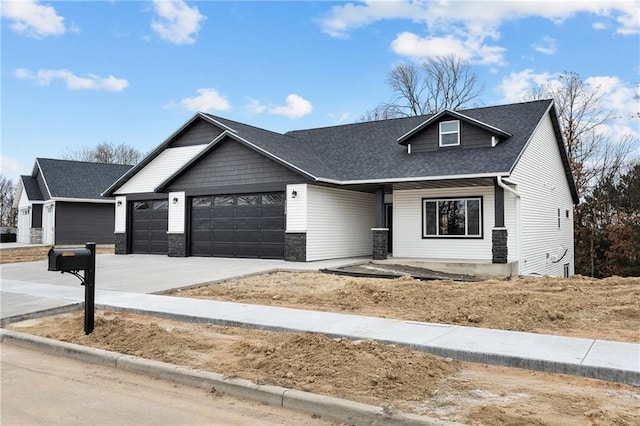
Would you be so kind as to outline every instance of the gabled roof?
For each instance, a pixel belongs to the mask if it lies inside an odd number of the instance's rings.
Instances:
[[[489,124],[475,119],[453,110],[447,109],[433,115],[421,124],[398,138],[398,142],[402,144],[406,144],[410,138],[421,130],[440,120],[443,116],[451,116],[460,120],[467,122],[484,129],[495,135],[506,138],[511,136],[511,134]]]
[[[455,111],[447,110],[437,114],[358,123],[328,127],[293,131],[281,134],[205,113],[197,113],[182,127],[106,191],[105,195],[111,195],[130,178],[162,152],[177,137],[197,120],[205,120],[222,129],[223,133],[213,141],[200,153],[159,186],[156,190],[163,191],[169,183],[188,170],[190,166],[209,153],[224,139],[231,138],[285,166],[315,181],[344,185],[351,184],[412,181],[460,178],[506,176],[510,174],[539,123],[546,114],[551,114],[558,145],[563,156],[563,163],[576,200],[575,189],[552,100],[541,100],[529,102]],[[501,137],[502,142],[494,147],[450,149],[408,154],[403,144],[409,137],[447,114],[469,122]]]
[[[36,178],[28,175],[21,175],[20,177],[22,185],[23,190],[25,191],[27,196],[30,201],[44,201],[44,199]]]
[[[100,194],[115,181],[133,166],[127,165],[108,164],[41,158],[37,158],[31,178],[35,180],[38,170],[42,175],[49,197],[55,199],[85,199],[90,200],[107,199]]]

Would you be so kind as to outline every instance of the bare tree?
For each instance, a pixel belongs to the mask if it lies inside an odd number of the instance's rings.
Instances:
[[[431,59],[421,64],[407,63],[396,66],[387,77],[387,82],[393,90],[394,96],[390,102],[380,104],[372,110],[366,112],[359,121],[366,121],[372,119],[383,119],[436,113],[445,109],[457,109],[469,106],[471,102],[479,98],[484,90],[484,86],[468,61],[463,60],[455,55],[449,55]]]
[[[12,207],[15,197],[16,187],[12,180],[0,174],[0,226],[9,227],[15,227],[17,222],[17,211]]]
[[[604,126],[613,120],[617,113],[606,106],[604,100],[605,94],[598,87],[594,87],[588,84],[575,72],[564,72],[556,81],[552,81],[533,89],[530,97],[534,99],[553,98],[562,129],[562,134],[579,195],[583,196],[599,183],[619,173],[630,151],[633,141],[631,135],[625,136],[618,140],[613,141],[604,130]]]
[[[112,164],[118,164],[131,165],[136,164],[145,156],[141,152],[134,148],[124,144],[116,145],[111,142],[103,142],[92,148],[87,147],[83,147],[79,149],[68,149],[62,156],[63,159],[79,161],[85,161]]]

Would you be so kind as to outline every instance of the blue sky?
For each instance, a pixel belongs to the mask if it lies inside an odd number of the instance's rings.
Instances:
[[[480,101],[483,106],[519,101],[535,83],[554,81],[562,71],[574,71],[603,93],[606,101],[621,117],[607,128],[614,139],[628,133],[638,139],[638,106],[640,71],[640,1],[353,1],[349,2],[203,1],[2,1],[1,40],[1,173],[14,179],[31,171],[35,157],[60,158],[65,151],[104,142],[125,143],[145,152],[154,148],[199,110],[279,132],[354,122],[366,111],[391,98],[386,76],[396,64],[454,53],[472,63],[486,87]],[[640,149],[636,143],[634,155],[640,157]]]

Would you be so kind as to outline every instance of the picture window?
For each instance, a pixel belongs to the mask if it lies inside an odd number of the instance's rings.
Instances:
[[[436,237],[447,238],[482,238],[482,197],[475,197],[473,198],[439,199],[423,199],[423,238],[432,238]]]

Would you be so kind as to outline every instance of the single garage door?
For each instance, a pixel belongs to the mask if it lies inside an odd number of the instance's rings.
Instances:
[[[285,212],[285,195],[282,191],[275,193],[267,193],[224,195],[191,198],[191,230],[190,243],[191,255],[197,256],[264,258],[282,259],[284,255]]]
[[[167,235],[168,223],[168,200],[150,200],[148,201],[136,201],[132,202],[132,232],[131,247],[132,253],[143,254],[167,254],[168,250],[168,239]]]

